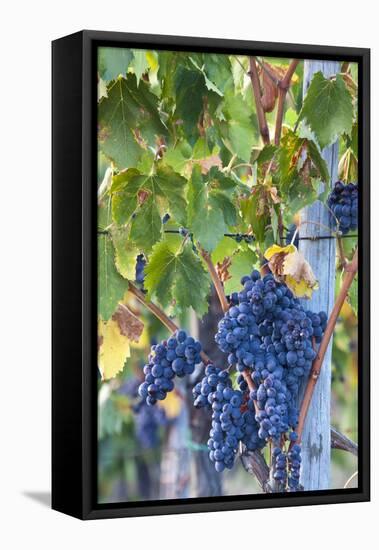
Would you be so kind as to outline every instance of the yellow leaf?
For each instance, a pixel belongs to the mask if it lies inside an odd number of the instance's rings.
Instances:
[[[268,261],[268,265],[276,280],[285,283],[295,295],[300,298],[311,298],[313,290],[318,289],[318,283],[314,275],[311,267],[304,257],[293,244],[283,247],[276,245],[271,246],[265,253],[265,257]]]
[[[264,255],[267,260],[270,260],[275,254],[282,253],[289,254],[287,253],[293,252],[297,250],[295,246],[290,244],[284,247],[280,247],[279,245],[274,244],[265,251]]]
[[[290,276],[286,276],[285,281],[287,285],[290,289],[295,295],[295,296],[305,298],[311,298],[313,289],[307,285],[306,281],[303,280],[297,281],[292,277]]]
[[[157,57],[152,51],[147,51],[146,54],[146,58],[148,63],[150,67],[153,71],[157,70],[158,66],[158,62]]]
[[[114,377],[123,369],[126,360],[130,355],[130,347],[128,338],[121,333],[118,323],[115,320],[111,319],[106,322],[99,320],[98,331],[100,347],[98,354],[98,363],[103,381]]]
[[[310,298],[312,295],[312,291],[318,288],[318,282],[315,277],[310,265],[305,259],[303,255],[295,248],[295,251],[289,254],[285,258],[283,268],[283,273],[285,277],[286,283],[291,289],[297,297],[305,297]]]

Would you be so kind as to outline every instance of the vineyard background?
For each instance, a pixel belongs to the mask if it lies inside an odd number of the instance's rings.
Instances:
[[[302,208],[316,200],[318,183],[324,174],[317,147],[310,146],[318,141],[300,117],[303,101],[303,60],[297,65],[285,103],[282,141],[274,145],[266,144],[254,101],[248,57],[120,50],[107,48],[99,51],[99,258],[107,263],[106,279],[111,274],[109,290],[99,295],[101,321],[109,321],[120,300],[143,322],[144,328],[138,343],[124,341],[116,353],[102,359],[103,380],[99,380],[99,494],[101,502],[248,493],[261,492],[258,483],[239,465],[221,476],[209,467],[205,445],[207,438],[201,418],[195,418],[189,400],[191,384],[184,383],[160,405],[166,421],[159,420],[156,434],[139,433],[140,414],[133,411],[132,383],[141,379],[143,366],[152,343],[168,336],[167,330],[128,292],[126,279],[134,280],[135,260],[142,250],[148,258],[158,240],[181,247],[182,237],[162,231],[174,231],[187,221],[183,213],[187,207],[180,193],[163,188],[163,193],[136,194],[134,209],[129,207],[135,198],[127,194],[119,205],[112,196],[132,169],[147,177],[155,163],[163,182],[182,181],[192,173],[203,179],[216,174],[226,198],[236,189],[247,196],[259,181],[262,189],[263,212],[257,217],[260,206],[256,195],[241,200],[237,217],[231,200],[217,203],[216,196],[211,197],[217,212],[204,223],[194,210],[191,214],[195,235],[210,253],[214,263],[222,263],[226,257],[233,257],[224,285],[227,295],[239,289],[239,278],[261,264],[263,250],[284,236]],[[357,327],[354,307],[345,302],[334,334],[332,360],[332,426],[357,441]],[[221,309],[207,282],[199,286],[188,290],[187,303],[181,309],[175,295],[165,297],[157,284],[151,294],[179,320],[179,325],[201,340],[208,355],[225,362],[213,341],[216,324],[221,316]],[[283,77],[291,60],[266,58],[257,63],[268,103],[266,118],[271,135],[275,130],[277,102],[266,68],[279,79]],[[357,156],[352,109],[349,133],[345,119],[335,132],[339,139],[340,170],[349,181],[356,176]],[[355,456],[333,449],[330,487],[342,487],[357,468]],[[337,80],[346,92],[355,95],[357,77],[355,64],[351,64],[344,72],[349,78]],[[291,154],[307,155],[301,170],[295,169],[280,151],[292,147]],[[275,180],[274,157],[281,154],[280,171],[287,170],[284,184]],[[163,226],[158,220],[166,207],[172,218]],[[343,242],[348,256],[356,242],[353,237]],[[254,243],[239,239],[238,233],[254,235]],[[143,215],[131,217],[137,205],[144,209]],[[200,321],[205,312],[207,295],[210,300],[210,313]],[[134,107],[127,113],[122,109],[124,100]],[[128,145],[128,155],[120,145],[124,139]],[[237,238],[223,237],[223,232],[237,234]],[[162,126],[163,104],[168,113]],[[158,116],[157,99],[163,100]],[[229,212],[229,219],[220,216],[221,212]],[[341,280],[336,278],[336,293]],[[104,338],[103,326],[98,333]],[[146,223],[150,213],[151,227]],[[304,140],[311,145],[304,149]],[[177,81],[169,80],[174,73]]]

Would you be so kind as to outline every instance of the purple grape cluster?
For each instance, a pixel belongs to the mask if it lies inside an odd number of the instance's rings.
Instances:
[[[300,478],[301,456],[301,446],[297,444],[294,444],[287,454],[288,460],[288,471],[289,469],[288,478],[288,487],[290,492],[294,492],[300,490]]]
[[[281,486],[285,487],[287,480],[287,457],[285,452],[279,447],[274,447],[272,454],[272,464],[274,472],[273,477]]]
[[[305,309],[302,302],[294,296],[290,289],[284,284],[276,281],[271,273],[262,277],[256,269],[252,274],[241,279],[242,290],[232,297],[232,305],[219,324],[215,340],[222,351],[228,354],[228,362],[230,366],[235,365],[239,373],[248,372],[254,382],[255,388],[249,395],[249,401],[257,403],[254,418],[258,426],[257,436],[261,444],[271,439],[279,449],[282,435],[291,440],[296,436],[295,432],[298,421],[298,412],[297,400],[300,384],[303,378],[309,375],[315,355],[314,344],[321,341],[327,322],[327,315],[323,312],[317,314]]]
[[[337,181],[334,185],[333,189],[328,198],[327,203],[332,213],[332,226],[336,228],[338,220],[338,227],[342,234],[347,234],[349,231],[356,230],[358,226],[358,188],[357,184],[351,183],[346,184],[341,181]]]
[[[143,370],[145,377],[144,382],[139,386],[138,393],[144,399],[148,405],[153,405],[159,400],[164,400],[168,392],[174,390],[174,380],[175,376],[181,378],[194,372],[195,367],[200,361],[201,344],[190,336],[183,330],[177,330],[174,335],[158,344],[152,346],[148,361]]]
[[[254,413],[254,404],[246,392],[247,386],[242,377],[238,379],[240,389],[234,389],[228,371],[221,369],[210,363],[205,369],[205,377],[193,388],[194,406],[198,408],[206,408],[212,411],[212,425],[209,436],[208,445],[210,459],[214,464],[217,472],[222,472],[225,468],[231,469],[234,464],[239,442],[243,442],[250,451],[261,447],[262,441],[258,436],[258,427]]]

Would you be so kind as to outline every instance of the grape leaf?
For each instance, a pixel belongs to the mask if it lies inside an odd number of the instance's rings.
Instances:
[[[134,244],[130,239],[130,231],[128,227],[120,226],[112,226],[111,231],[112,240],[115,252],[115,264],[118,271],[124,278],[131,280],[135,280],[135,274],[136,258],[139,253]]]
[[[114,251],[112,242],[108,235],[98,235],[98,311],[104,321],[106,321],[111,317],[115,310],[119,301],[122,299],[128,287],[128,282],[118,272],[115,266]]]
[[[274,244],[265,251],[264,256],[268,261],[268,265],[276,280],[285,283],[292,291],[296,297],[303,298],[311,298],[313,291],[318,289],[318,283],[310,265],[305,259],[303,255],[298,251],[295,245],[291,244],[284,247]]]
[[[161,218],[166,212],[170,213],[176,222],[182,225],[186,224],[186,209],[187,205],[184,195],[187,181],[167,166],[160,164],[157,168],[155,174],[144,175],[133,169],[126,170],[113,178],[112,189],[112,211],[114,221],[120,225],[130,223],[131,227],[130,237],[136,244],[142,248],[146,247],[150,249],[152,245],[160,239],[162,228]]]
[[[108,90],[108,97],[101,99],[99,103],[98,116],[99,133],[98,137],[101,151],[120,168],[135,166],[146,148],[150,146],[154,146],[157,136],[166,135],[166,129],[160,119],[157,107],[157,98],[149,91],[148,87],[144,82],[140,82],[138,88],[135,74],[128,74],[126,78],[120,77],[110,83]]]
[[[181,141],[174,147],[169,147],[165,153],[163,158],[165,163],[166,164],[182,175],[190,175],[191,171],[192,155],[192,150],[190,146],[187,142]]]
[[[231,63],[229,58],[226,54],[221,56],[217,54],[212,53],[203,55],[204,63],[204,72],[207,77],[217,88],[223,95],[226,90],[232,90],[233,86],[233,79]]]
[[[116,79],[120,74],[125,76],[133,56],[132,51],[127,48],[100,47],[98,51],[98,68],[101,78],[108,81]]]
[[[155,200],[153,195],[150,195],[139,209],[135,216],[131,225],[130,237],[138,247],[144,250],[149,251],[156,242],[161,238],[162,230],[162,223],[160,214]]]
[[[142,76],[147,70],[149,67],[149,65],[145,50],[137,50],[133,49],[133,56],[134,56],[132,64],[137,80],[137,85],[138,87]]]
[[[250,158],[253,145],[258,142],[258,136],[256,122],[252,117],[253,113],[248,104],[241,94],[235,95],[230,93],[225,95],[225,102],[223,108],[223,113],[225,117],[227,126],[227,136],[225,139],[225,143],[229,150],[245,162],[250,162]]]
[[[256,163],[261,165],[268,162],[272,160],[278,149],[278,147],[274,145],[270,144],[269,145],[265,145],[259,152],[255,160]]]
[[[340,134],[345,133],[350,134],[352,128],[353,118],[353,114],[352,99],[341,75],[337,74],[335,79],[326,79],[320,71],[314,75],[305,97],[299,118],[305,120],[316,136],[320,146],[322,148],[334,142]]]
[[[239,247],[239,243],[234,239],[230,237],[226,237],[224,236],[213,251],[211,255],[212,262],[215,264],[223,261],[226,257],[230,257],[236,252]]]
[[[348,301],[356,317],[358,314],[358,276],[355,276],[349,290],[348,295]]]
[[[158,61],[159,65],[158,72],[158,80],[160,81],[162,92],[162,100],[170,102],[175,94],[175,82],[176,68],[178,63],[179,57],[178,52],[166,51],[158,51]]]
[[[244,221],[250,225],[253,231],[254,236],[259,243],[263,243],[264,239],[266,227],[269,222],[269,218],[265,212],[260,213],[259,204],[259,198],[258,193],[253,193],[246,199],[240,199],[240,207]]]
[[[351,142],[350,146],[356,158],[358,159],[358,124],[356,121],[353,125],[351,135]]]
[[[190,244],[183,245],[176,239],[172,239],[172,242],[164,241],[157,243],[154,247],[148,263],[145,268],[145,285],[150,295],[155,294],[161,305],[165,307],[175,302],[181,311],[191,306],[200,317],[208,310],[207,298],[210,287],[209,278],[198,256],[194,253]]]
[[[112,317],[113,320],[117,321],[121,335],[126,336],[129,340],[138,343],[142,334],[144,328],[144,324],[124,303],[119,303],[117,308]]]
[[[216,189],[212,189],[212,180],[208,178],[204,181],[201,172],[200,167],[196,166],[193,170],[188,192],[188,224],[196,241],[199,241],[201,245],[206,251],[211,252],[216,246],[228,228],[228,225],[234,225],[236,218],[236,213],[235,208],[230,198],[224,193]]]
[[[202,74],[204,78],[205,84],[208,90],[212,91],[221,96],[223,96],[223,94],[214,83],[208,78],[204,70],[204,67],[200,67],[195,60],[191,57],[189,59],[198,71]]]
[[[123,369],[126,359],[130,357],[130,349],[129,340],[125,335],[121,333],[117,319],[111,319],[106,322],[100,319],[98,326],[98,336],[101,341],[101,343],[98,354],[98,364],[103,380],[113,378]]]
[[[98,228],[102,229],[102,230],[106,228],[110,225],[112,221],[111,200],[109,196],[105,196],[98,204],[97,219]]]
[[[200,115],[203,109],[203,96],[207,94],[203,75],[199,72],[195,70],[189,70],[180,65],[176,72],[174,85],[175,89],[176,100],[175,117],[181,120],[183,125],[184,131],[188,139],[192,139],[198,135],[198,131],[197,126]]]
[[[258,259],[257,255],[252,250],[249,249],[245,250],[241,250],[234,255],[233,254],[231,265],[228,269],[228,271],[231,276],[224,284],[226,294],[230,294],[233,292],[237,292],[241,290],[241,283],[240,281],[243,276],[251,273],[255,267]]]
[[[307,161],[309,164],[309,170],[313,177],[319,177],[324,183],[329,184],[330,178],[326,162],[322,157],[316,144],[311,140],[304,137],[299,137],[292,130],[287,130],[284,135],[281,141],[281,147],[278,154],[278,158],[280,170],[281,188],[287,193],[291,186],[301,174],[301,169]]]
[[[172,167],[175,171],[188,178],[191,176],[192,168],[193,165],[197,164],[201,166],[202,172],[204,174],[208,173],[214,166],[221,168],[222,164],[220,157],[215,153],[210,151],[207,142],[202,136],[196,142],[193,148],[185,141],[181,141],[174,147],[168,147],[163,160],[165,164]]]

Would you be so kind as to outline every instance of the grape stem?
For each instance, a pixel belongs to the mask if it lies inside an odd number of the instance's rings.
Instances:
[[[358,269],[358,247],[355,252],[352,260],[349,264],[345,266],[345,276],[338,296],[336,300],[331,313],[316,357],[313,363],[309,379],[305,391],[303,399],[301,404],[299,416],[299,421],[297,429],[298,438],[297,442],[300,443],[305,421],[314,390],[321,371],[323,361],[340,312],[347,295]],[[294,445],[292,442],[290,448]]]
[[[275,145],[279,146],[280,142],[283,120],[285,99],[290,86],[292,77],[297,67],[299,60],[293,59],[290,64],[282,80],[279,81],[278,86],[279,90],[278,95],[278,104],[276,118],[275,130],[275,134],[274,141]]]
[[[265,113],[263,109],[261,98],[261,92],[259,78],[256,63],[256,57],[249,57],[249,70],[248,75],[250,76],[255,102],[259,127],[261,136],[264,143],[266,145],[270,144],[270,136]]]
[[[206,264],[212,281],[215,287],[216,292],[223,312],[226,313],[229,309],[229,304],[225,294],[223,285],[219,278],[216,270],[212,262],[209,254],[203,249],[198,245],[201,254]],[[242,374],[248,386],[250,392],[256,390],[256,386],[253,381],[251,377],[247,372],[243,372]],[[254,400],[255,411],[258,412],[258,406],[256,401]]]
[[[331,430],[331,448],[336,449],[343,450],[349,452],[355,456],[358,456],[358,446],[355,442],[350,439],[345,435],[339,432],[332,425]]]
[[[155,304],[151,301],[147,300],[144,293],[139,289],[131,282],[129,281],[128,291],[140,302],[159,319],[164,326],[172,333],[173,333],[180,328]],[[200,354],[202,361],[206,364],[212,362],[205,352],[201,351]]]

